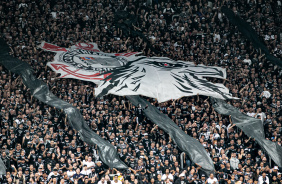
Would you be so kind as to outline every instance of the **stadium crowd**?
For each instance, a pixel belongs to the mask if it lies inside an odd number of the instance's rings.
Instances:
[[[69,47],[79,42],[96,42],[102,51],[115,53],[141,51],[148,56],[165,56],[177,60],[192,61],[196,63],[226,68],[227,80],[209,79],[213,82],[223,82],[233,95],[241,100],[228,100],[231,104],[250,116],[261,119],[265,129],[265,137],[281,145],[282,106],[281,102],[282,86],[282,74],[281,69],[267,61],[263,54],[249,43],[227,19],[220,11],[222,5],[226,5],[252,25],[272,53],[280,59],[282,55],[281,41],[282,9],[280,0],[191,0],[83,0],[0,0],[0,25],[1,33],[11,48],[11,54],[20,59],[29,63],[33,68],[36,76],[46,82],[54,94],[77,107],[92,130],[115,146],[121,159],[131,168],[127,170],[118,170],[109,168],[100,161],[95,145],[88,145],[79,138],[78,133],[70,127],[63,112],[44,104],[33,98],[29,91],[23,84],[20,77],[11,73],[1,66],[0,85],[0,141],[1,157],[7,168],[7,174],[0,177],[0,184],[21,184],[28,183],[35,184],[94,183],[102,184],[107,183],[154,184],[213,183],[243,183],[247,184],[282,183],[281,169],[277,166],[252,138],[248,137],[233,124],[230,117],[221,115],[214,111],[207,97],[201,96],[187,97],[159,104],[153,99],[148,99],[161,111],[169,116],[183,131],[201,142],[214,162],[216,173],[206,176],[201,171],[201,166],[194,163],[180,151],[167,134],[143,116],[141,109],[130,104],[125,98],[110,95],[98,99],[94,97],[95,84],[71,79],[60,79],[45,63],[52,61],[55,54],[38,49],[38,45],[44,41],[64,47]],[[135,37],[116,26],[115,13],[123,9],[136,18],[133,28],[143,34],[148,40],[139,36]]]

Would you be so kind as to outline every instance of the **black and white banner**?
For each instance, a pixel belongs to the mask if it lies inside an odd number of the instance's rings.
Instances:
[[[111,94],[120,96],[131,95],[141,95],[157,99],[159,103],[173,99],[178,99],[184,96],[203,95],[223,99],[229,99],[234,98],[229,94],[229,90],[222,84],[210,82],[203,77],[226,79],[226,72],[224,68],[200,65],[196,65],[192,62],[176,61],[163,57],[153,57],[149,58],[144,56],[138,56],[138,52],[126,53],[105,53],[100,51],[95,43],[80,43],[68,49],[63,48],[44,42],[40,47],[45,50],[56,52],[55,60],[47,65],[60,74],[62,78],[73,78],[81,80],[90,81],[99,85],[95,91],[95,95],[100,96]]]

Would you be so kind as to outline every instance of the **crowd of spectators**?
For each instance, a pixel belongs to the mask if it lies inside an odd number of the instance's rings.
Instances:
[[[214,111],[207,97],[202,96],[186,97],[177,100],[159,103],[152,99],[148,99],[161,111],[166,114],[184,131],[189,135],[200,141],[208,152],[215,165],[215,173],[208,176],[201,172],[201,166],[194,163],[179,150],[168,135],[143,116],[142,110],[129,103],[125,98],[110,95],[99,99],[94,96],[95,84],[71,79],[61,79],[45,64],[53,60],[53,53],[40,50],[37,46],[43,41],[49,42],[66,48],[79,42],[96,42],[102,51],[115,53],[122,52],[142,51],[147,56],[165,56],[175,60],[192,61],[196,63],[226,68],[228,78],[223,81],[219,79],[208,79],[214,82],[223,82],[233,95],[241,100],[229,100],[231,104],[250,116],[261,119],[265,129],[265,137],[281,145],[282,107],[281,103],[282,85],[281,69],[267,61],[263,54],[252,46],[225,17],[219,9],[225,4],[249,23],[257,32],[272,54],[281,59],[282,54],[281,41],[282,9],[280,0],[161,0],[35,0],[0,0],[0,25],[1,33],[11,48],[11,54],[20,59],[27,62],[33,67],[35,75],[47,83],[54,94],[77,107],[92,130],[110,142],[118,151],[120,157],[130,168],[126,170],[110,169],[100,161],[96,145],[88,145],[79,138],[78,133],[70,127],[63,112],[44,104],[33,98],[29,91],[23,84],[21,78],[0,66],[0,109],[0,141],[1,157],[7,168],[7,174],[1,176],[0,183],[5,184],[18,183],[44,184],[85,183],[136,183],[140,184],[153,183],[158,184],[181,183],[274,183],[282,183],[281,168],[277,167],[255,141],[247,136],[233,124],[230,117],[221,115]],[[133,27],[149,39],[148,43],[143,38],[127,35],[115,25],[114,13],[123,10],[138,18]],[[147,46],[151,44],[159,52],[155,53]]]

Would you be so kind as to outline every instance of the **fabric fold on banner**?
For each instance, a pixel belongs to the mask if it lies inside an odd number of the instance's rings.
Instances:
[[[2,159],[1,158],[0,156],[0,175],[6,175],[6,167]]]
[[[126,96],[126,97],[133,105],[137,106],[141,105],[141,107],[146,117],[148,117],[152,122],[156,124],[162,129],[169,134],[172,139],[176,144],[179,148],[181,150],[185,152],[193,162],[198,164],[201,166],[201,170],[207,175],[214,172],[214,166],[213,162],[207,153],[207,152],[201,143],[197,140],[193,138],[188,135],[177,126],[169,117],[164,114],[163,114],[155,107],[149,102],[145,100],[139,96]]]
[[[54,95],[50,92],[48,86],[42,81],[38,79],[34,76],[31,68],[28,63],[22,61],[9,55],[10,50],[8,46],[2,38],[0,41],[0,63],[8,69],[8,70],[21,76],[25,85],[30,89],[32,95],[40,101],[51,106],[64,110],[67,115],[69,123],[74,129],[78,131],[80,136],[82,140],[91,145],[97,145],[98,147],[100,159],[107,165],[112,168],[123,169],[128,169],[127,165],[121,161],[117,154],[116,149],[109,142],[102,138],[91,130],[84,120],[78,109],[66,102],[60,99]]]
[[[239,128],[248,136],[254,138],[257,143],[264,149],[275,163],[280,167],[282,167],[282,147],[280,146],[275,142],[265,139],[265,135],[262,121],[259,119],[254,118],[249,116],[242,113],[237,109],[231,105],[226,103],[224,100],[214,98],[210,98],[213,108],[220,114],[227,115],[231,115],[232,122]]]
[[[250,24],[249,24],[237,15],[230,9],[225,6],[224,5],[221,9],[222,12],[226,15],[229,20],[233,25],[237,26],[238,30],[251,42],[252,42],[254,47],[258,49],[262,49],[260,50],[265,54],[266,58],[274,64],[279,66],[282,67],[282,61],[278,58],[272,55],[266,46],[260,39],[256,32],[251,26]]]

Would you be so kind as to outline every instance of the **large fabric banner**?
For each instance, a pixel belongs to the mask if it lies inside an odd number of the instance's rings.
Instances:
[[[69,49],[62,48],[43,42],[40,47],[43,49],[56,52],[55,60],[47,64],[56,72],[60,73],[62,78],[73,78],[93,82],[99,85],[95,92],[96,96],[101,96],[111,94],[122,96],[129,95],[141,95],[157,99],[159,103],[173,99],[178,99],[184,96],[202,95],[215,97],[222,99],[229,99],[234,98],[229,94],[229,90],[222,84],[210,82],[203,77],[226,79],[226,72],[224,68],[200,65],[196,65],[192,62],[176,61],[163,57],[153,57],[149,58],[144,56],[138,56],[139,53],[134,52],[130,53],[105,53],[100,51],[95,43],[81,43],[74,46]]]
[[[239,128],[248,136],[254,138],[257,142],[268,154],[279,167],[282,167],[282,147],[280,146],[275,142],[265,139],[265,135],[263,125],[260,119],[257,119],[249,116],[242,113],[237,109],[231,105],[219,99],[211,98],[212,105],[215,110],[219,113],[225,115],[231,115],[232,122]]]

